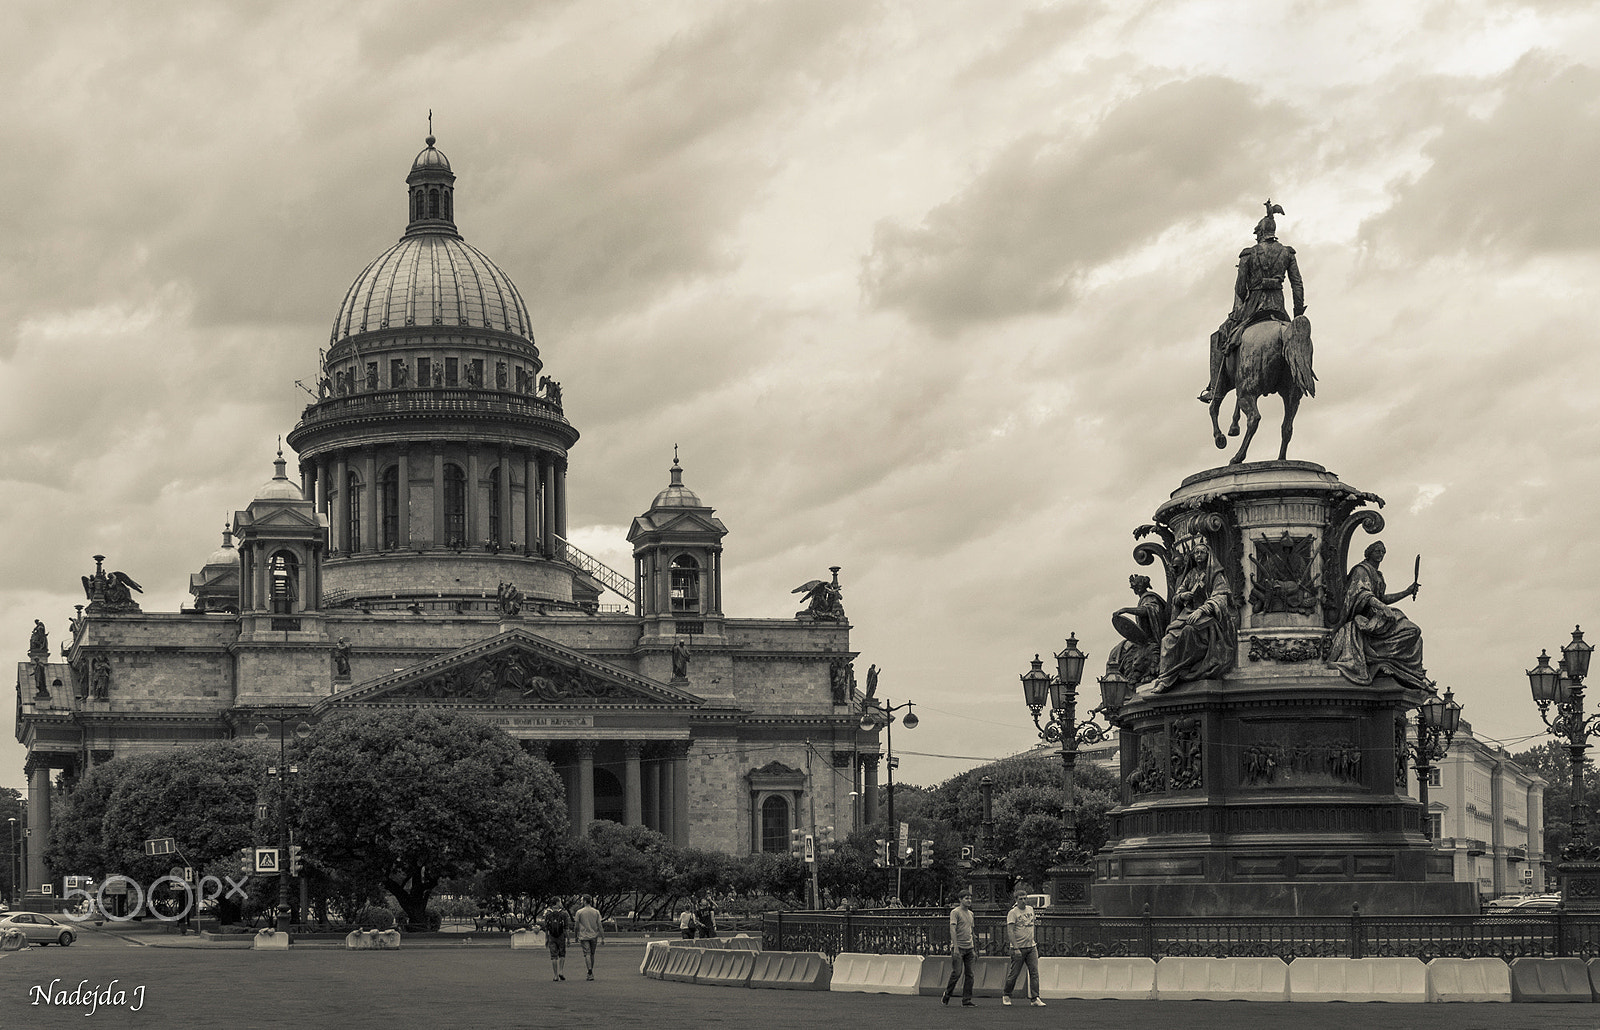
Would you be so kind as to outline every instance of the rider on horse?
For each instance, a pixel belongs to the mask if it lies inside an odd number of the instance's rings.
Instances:
[[[1287,276],[1293,295],[1295,317],[1306,311],[1303,285],[1293,248],[1282,244],[1277,240],[1274,213],[1285,213],[1281,207],[1268,200],[1265,204],[1266,214],[1255,227],[1257,244],[1240,252],[1233,310],[1210,339],[1210,382],[1198,399],[1209,404],[1217,387],[1218,374],[1228,354],[1237,348],[1240,334],[1245,327],[1260,321],[1271,320],[1290,322],[1291,318],[1284,304],[1283,281]]]

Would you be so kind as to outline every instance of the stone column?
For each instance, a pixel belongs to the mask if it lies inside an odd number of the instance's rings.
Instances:
[[[315,491],[316,473],[314,463],[303,461],[300,464],[302,494],[306,499],[312,501],[315,505]]]
[[[335,489],[336,502],[333,517],[333,536],[335,548],[343,554],[348,554],[350,550],[349,529],[349,506],[350,498],[348,460],[342,451],[334,463]]]
[[[553,537],[555,520],[556,469],[553,461],[549,456],[545,456],[542,461],[544,476],[544,482],[542,494],[542,516],[541,541],[546,555],[553,555],[554,551]]]
[[[254,590],[255,598],[253,610],[266,611],[271,608],[270,587],[272,576],[270,557],[265,542],[252,543],[256,574],[254,578]]]
[[[878,766],[881,755],[873,753],[860,755],[863,768],[864,782],[862,819],[864,827],[874,825],[878,817]]]
[[[484,505],[479,501],[480,476],[479,449],[474,445],[468,445],[465,498],[464,541],[465,547],[470,548],[484,540],[486,526],[480,526],[480,514]]]
[[[513,510],[511,490],[510,455],[506,447],[502,444],[497,472],[499,488],[499,509],[497,513],[500,530],[500,539],[496,542],[502,549],[507,548],[515,537],[511,516]]]
[[[435,446],[433,454],[433,510],[434,522],[433,547],[440,550],[446,546],[446,530],[444,488],[444,459],[442,449]]]
[[[597,742],[592,740],[581,740],[576,743],[578,759],[578,817],[576,823],[579,836],[583,836],[594,819],[594,758]]]
[[[661,811],[661,763],[657,760],[650,760],[644,767],[644,815],[647,826],[660,833],[663,825]]]
[[[566,482],[567,464],[566,459],[562,458],[559,463],[557,474],[556,527],[556,532],[565,539],[568,534],[567,503]]]
[[[579,836],[579,803],[577,769],[575,764],[568,764],[559,770],[564,785],[566,798],[570,832],[574,836]]]
[[[676,831],[674,815],[675,807],[675,766],[670,746],[657,765],[660,770],[659,776],[661,791],[658,811],[659,831],[671,841],[676,841]]]
[[[397,546],[403,550],[410,547],[410,502],[409,497],[410,475],[409,457],[406,449],[402,448],[399,452],[397,460],[398,465],[397,472]]]
[[[522,531],[522,544],[524,550],[539,550],[539,461],[531,450],[526,457],[526,470],[522,478],[522,519],[524,524]]]
[[[362,551],[373,552],[379,550],[376,462],[375,448],[369,447],[363,448],[363,477],[366,496],[362,511]]]
[[[644,745],[642,741],[625,741],[623,747],[625,763],[624,784],[624,826],[643,825],[641,773],[640,759]]]
[[[681,847],[688,846],[690,835],[689,812],[689,761],[688,757],[691,741],[676,741],[672,743],[673,815],[674,843]]]
[[[44,852],[47,844],[51,826],[51,797],[50,768],[30,761],[27,771],[29,778],[29,798],[27,818],[28,841],[26,850],[27,862],[25,889],[35,892],[48,878],[48,872],[44,863]]]

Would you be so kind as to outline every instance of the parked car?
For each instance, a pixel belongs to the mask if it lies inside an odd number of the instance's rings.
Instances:
[[[1525,895],[1509,895],[1491,900],[1486,907],[1486,911],[1492,914],[1499,913],[1537,911],[1554,911],[1561,902],[1562,895],[1558,893],[1551,894]]]
[[[77,938],[77,931],[70,926],[48,915],[29,912],[17,912],[0,918],[0,930],[15,929],[23,932],[30,944],[46,945],[55,944],[64,947],[71,945]]]

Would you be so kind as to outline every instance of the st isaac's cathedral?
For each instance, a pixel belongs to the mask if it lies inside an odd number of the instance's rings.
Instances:
[[[723,524],[687,485],[675,455],[667,483],[627,532],[635,563],[630,579],[567,543],[568,462],[580,433],[564,416],[561,385],[546,374],[525,304],[509,277],[456,230],[451,165],[430,135],[407,175],[405,234],[356,276],[336,317],[315,397],[286,439],[298,455],[298,478],[289,478],[284,455],[190,582],[193,604],[178,612],[143,612],[132,579],[96,557],[82,609],[58,655],[36,646],[19,666],[17,736],[26,747],[33,839],[49,836],[51,781],[128,754],[249,735],[263,711],[315,721],[339,709],[462,709],[502,728],[549,761],[563,779],[574,833],[600,818],[657,829],[679,844],[739,853],[788,850],[790,829],[811,825],[850,828],[858,789],[866,813],[876,811],[878,734],[864,730],[838,576],[810,583],[806,608],[789,619],[733,619],[722,610]],[[29,851],[28,883],[46,882],[41,846]]]

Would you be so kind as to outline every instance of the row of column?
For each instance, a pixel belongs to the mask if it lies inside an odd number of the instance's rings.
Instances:
[[[294,556],[294,603],[289,607],[294,611],[313,610],[319,605],[322,592],[320,563],[314,560],[314,555],[280,542],[258,541],[241,543],[239,550],[241,562],[240,585],[242,609],[246,611],[267,611],[272,608],[271,585],[272,580],[271,563],[272,555],[278,551],[285,551]]]
[[[627,740],[622,742],[623,825],[647,827],[661,833],[678,846],[687,846],[689,839],[689,741],[668,741],[662,754],[646,758],[647,741]],[[602,741],[582,740],[573,743],[571,761],[551,760],[565,781],[569,818],[573,834],[581,837],[595,820],[595,755]],[[550,742],[537,742],[536,747],[549,759]]]
[[[500,546],[508,547],[513,540],[535,543],[537,552],[555,554],[555,537],[567,537],[566,458],[547,452],[503,445],[486,456],[482,447],[467,446],[464,465],[463,546],[474,546],[489,538],[489,491],[482,486],[485,459],[496,461]],[[396,469],[396,548],[413,547],[410,520],[410,489],[417,459],[407,448],[381,454],[376,446],[368,446],[321,455],[301,463],[303,492],[330,521],[332,548],[342,554],[383,551],[380,479],[391,466]],[[448,463],[444,447],[437,447],[420,459],[429,464],[433,490],[432,547],[449,547],[445,468]],[[513,464],[523,466],[524,520],[519,532],[513,529]],[[352,471],[360,478],[359,547],[351,534],[349,478]]]

